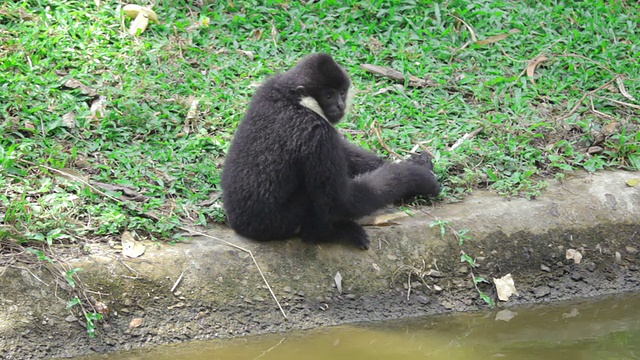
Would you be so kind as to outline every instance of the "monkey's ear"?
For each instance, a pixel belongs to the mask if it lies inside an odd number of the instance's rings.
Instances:
[[[308,96],[307,92],[304,86],[299,86],[296,88],[296,92],[300,97]]]

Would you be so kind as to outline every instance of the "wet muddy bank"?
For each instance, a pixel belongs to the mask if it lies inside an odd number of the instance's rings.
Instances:
[[[228,230],[214,229],[207,231],[212,235],[251,250],[289,318],[284,319],[247,253],[201,236],[176,246],[147,244],[147,252],[138,259],[125,259],[109,248],[95,247],[89,256],[70,261],[70,266],[84,268],[80,277],[93,296],[110,308],[109,314],[98,326],[96,339],[89,339],[85,329],[64,309],[68,300],[65,293],[54,285],[46,269],[8,267],[0,279],[3,289],[0,301],[0,355],[8,360],[77,355],[215,337],[230,337],[356,322],[487,308],[471,281],[471,273],[489,280],[511,273],[520,296],[497,304],[500,309],[515,304],[546,302],[640,290],[640,189],[625,186],[625,181],[639,174],[624,172],[607,172],[591,176],[577,176],[561,184],[554,184],[537,200],[505,199],[491,193],[478,191],[461,203],[437,206],[408,217],[391,220],[368,229],[372,239],[372,250],[362,251],[339,245],[310,246],[297,240],[262,244],[239,238]],[[480,283],[478,289],[497,300],[493,284]],[[478,266],[474,268],[459,260],[462,252],[475,259]],[[470,230],[462,245],[453,234],[454,230]],[[566,256],[569,249],[581,254],[580,262]],[[141,326],[130,328],[132,319],[142,319]],[[182,280],[174,292],[170,291],[182,273]],[[337,288],[335,278],[339,271],[341,291]]]

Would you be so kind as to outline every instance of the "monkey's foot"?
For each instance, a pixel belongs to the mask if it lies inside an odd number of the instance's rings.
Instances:
[[[358,247],[363,250],[368,250],[369,248],[370,241],[365,231],[361,226],[356,223],[352,221],[345,221],[334,224],[334,230],[337,238],[346,241],[351,242]]]

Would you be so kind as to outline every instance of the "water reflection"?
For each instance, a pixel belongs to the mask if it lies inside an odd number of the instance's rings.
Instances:
[[[277,334],[222,341],[217,340],[193,342],[171,346],[163,346],[152,349],[83,357],[84,360],[105,359],[145,360],[184,359],[196,360],[211,359],[259,359],[263,360],[282,359],[347,359],[351,360],[368,359],[428,359],[432,360],[501,359],[581,359],[640,359],[640,295],[634,295],[597,301],[552,305],[468,314],[458,314],[354,326],[345,326],[286,334]]]

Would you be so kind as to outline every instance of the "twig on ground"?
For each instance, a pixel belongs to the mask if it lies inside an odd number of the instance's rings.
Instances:
[[[25,267],[22,267],[14,265],[10,265],[8,266],[16,269],[25,270],[34,278],[41,283],[48,287],[51,285],[47,283],[42,280],[29,269]]]
[[[580,58],[588,61],[591,62],[596,65],[609,72],[614,73],[614,71],[598,62],[592,59],[582,55],[576,54],[570,53],[572,54],[554,54],[551,56],[562,57],[571,57]]]
[[[459,139],[453,144],[449,150],[452,151],[461,146],[464,141],[468,140],[473,138],[484,128],[480,127],[470,133],[466,133],[463,137]]]
[[[458,17],[452,14],[449,15],[453,17],[463,23],[468,30],[471,36],[473,43],[478,42],[478,40],[475,33],[471,27],[465,21]]]
[[[378,123],[374,120],[371,124],[371,130],[372,128],[381,145],[388,153],[394,155],[397,159],[401,159],[402,157],[385,143],[382,138],[380,129]]]
[[[279,308],[285,319],[289,319],[288,318],[281,305],[279,301],[275,295],[270,285],[261,269],[254,256],[252,251],[224,240],[217,237],[200,232],[195,230],[180,226],[178,228],[191,234],[206,237],[217,241],[247,253],[249,254],[256,267],[269,291]]]
[[[172,294],[176,288],[180,283],[183,277],[184,273],[185,272],[182,272],[179,277],[175,282],[170,291]]]
[[[563,121],[567,119],[575,113],[582,104],[582,103],[587,97],[592,95],[615,82],[617,78],[622,75],[616,75],[616,76],[602,85],[595,89],[585,93],[583,95],[576,103],[572,109],[566,114],[560,117],[555,121],[559,121],[557,122]]]
[[[633,104],[617,100],[602,96],[597,95],[593,95],[593,97],[612,102],[617,104],[620,105],[626,106],[637,110],[640,110],[640,105]]]
[[[274,299],[285,319],[289,319],[288,318],[265,276],[255,258],[252,251],[221,239],[214,236],[208,235],[186,227],[180,226],[176,227],[191,234],[207,237],[232,247],[240,250],[249,254],[251,258],[262,278],[270,293]],[[122,205],[127,205],[126,203],[101,191],[84,180],[78,177],[45,165],[36,164],[32,162],[24,160],[19,160],[22,162],[29,165],[45,168],[50,171],[54,172],[82,183],[97,193],[102,195],[115,202]],[[140,214],[144,214],[145,213],[136,207],[135,204],[129,203],[128,209],[132,210]],[[94,305],[89,302],[92,307]],[[86,312],[83,307],[83,312]]]
[[[616,118],[612,116],[604,113],[600,111],[596,110],[593,101],[593,96],[589,96],[590,108],[591,112],[592,112],[597,116],[599,116],[612,120]]]

